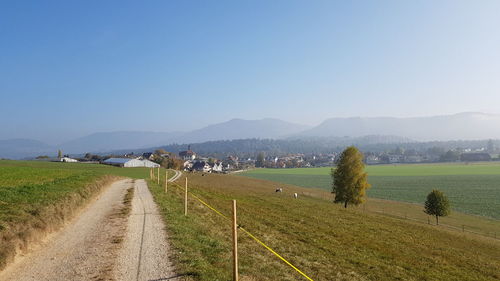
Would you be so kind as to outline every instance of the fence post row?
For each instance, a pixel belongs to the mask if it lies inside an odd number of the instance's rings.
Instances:
[[[238,244],[237,238],[238,240],[237,225],[237,221],[236,204],[236,200],[232,200],[232,204],[233,218],[232,222],[233,238],[233,281],[238,281],[239,278],[238,273],[238,249],[237,242]]]
[[[185,182],[185,196],[184,200],[185,198],[184,207],[184,215],[187,216],[187,208],[188,192],[188,180],[186,175]]]

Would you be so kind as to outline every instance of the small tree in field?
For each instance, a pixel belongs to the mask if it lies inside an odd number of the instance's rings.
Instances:
[[[441,216],[446,216],[450,213],[450,209],[449,202],[447,198],[441,191],[437,190],[434,190],[427,195],[427,199],[425,203],[425,208],[424,212],[429,215],[432,215],[436,217],[436,224],[438,225],[439,223],[438,218]]]
[[[344,207],[347,208],[348,203],[356,205],[363,203],[366,191],[371,186],[367,181],[367,174],[364,170],[363,155],[356,147],[352,146],[344,150],[339,159],[336,169],[332,168],[331,175],[333,179],[332,191],[335,195],[334,203],[344,203]]]

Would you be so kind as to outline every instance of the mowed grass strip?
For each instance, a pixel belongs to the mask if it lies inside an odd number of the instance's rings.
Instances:
[[[346,210],[326,200],[307,189],[286,185],[284,194],[274,193],[276,183],[237,176],[189,174],[189,190],[228,216],[231,212],[231,199],[237,199],[239,223],[315,280],[494,280],[500,278],[498,271],[500,264],[500,247],[498,242],[470,239],[465,235],[443,231],[435,227],[362,212],[354,208]],[[183,216],[183,189],[170,189],[166,195],[162,187],[150,182],[150,187],[165,219],[175,253],[179,273],[188,275],[193,280],[231,280],[231,222],[222,218],[192,198],[189,199],[188,217]],[[250,238],[240,232],[239,247],[241,280],[304,280],[299,274]],[[301,193],[298,200],[292,198],[293,192]],[[301,194],[310,191],[311,196]],[[183,177],[178,182],[183,183]]]
[[[136,178],[145,178],[149,173],[147,169],[141,168],[126,169],[94,164],[66,163],[60,163],[29,161],[0,161],[0,270],[4,268],[14,257],[18,249],[25,250],[33,242],[42,238],[48,233],[56,230],[104,187],[116,180],[118,176],[126,176]]]
[[[389,165],[367,166],[368,179],[372,186],[367,193],[369,197],[423,204],[428,193],[434,189],[438,189],[444,192],[450,200],[453,210],[470,214],[500,219],[500,164],[493,162],[487,163],[467,164],[426,164],[404,165]],[[258,169],[246,172],[240,175],[306,187],[322,188],[330,191],[332,182],[330,175],[331,168],[305,168],[301,169]]]

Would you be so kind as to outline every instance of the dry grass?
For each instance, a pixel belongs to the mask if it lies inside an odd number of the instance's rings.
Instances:
[[[234,176],[189,174],[190,190],[226,214],[230,214],[230,199],[238,200],[239,223],[316,280],[495,280],[500,278],[498,271],[500,267],[500,244],[496,241],[473,239],[458,232],[451,233],[432,226],[371,213],[354,208],[344,209],[326,200],[323,195],[312,190],[286,185],[283,195],[273,192],[277,183]],[[165,194],[160,186],[150,183],[154,195],[166,219],[180,274],[189,274],[193,280],[229,280],[231,275],[231,248],[230,223],[216,215],[198,202],[190,198],[188,218],[182,215],[182,191],[176,190]],[[239,246],[240,260],[240,273],[243,280],[303,280],[296,272],[245,235],[240,232]],[[292,197],[294,191],[300,194],[296,201]]]
[[[132,187],[133,188],[128,188],[123,200],[123,205],[121,209],[121,215],[125,217],[129,215],[131,210],[133,197],[134,197],[134,190],[136,190]]]

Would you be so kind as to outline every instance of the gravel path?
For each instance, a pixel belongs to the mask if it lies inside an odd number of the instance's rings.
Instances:
[[[165,226],[150,192],[144,180],[138,180],[135,184],[134,198],[132,202],[132,211],[128,223],[127,232],[123,245],[118,256],[117,267],[117,280],[129,281],[148,280],[181,280],[174,272],[173,267],[169,260],[169,247],[165,235]]]
[[[108,280],[147,280],[151,281],[170,280],[182,280],[174,272],[168,256],[169,248],[166,238],[165,226],[150,192],[144,180],[121,180],[113,184],[101,193],[99,197],[82,211],[81,214],[59,232],[48,237],[45,241],[28,255],[20,257],[4,271],[0,273],[0,281],[14,280],[25,281]],[[122,212],[124,205],[123,200],[126,193],[129,188],[134,188],[134,195],[129,216],[124,216]]]
[[[111,280],[113,269],[113,258],[118,250],[120,244],[114,243],[126,227],[126,218],[119,215],[123,204],[123,199],[127,189],[133,186],[132,180],[123,180],[114,183],[101,193],[99,197],[82,211],[80,215],[59,232],[47,238],[45,242],[31,253],[23,257],[18,258],[16,262],[3,271],[0,276],[0,280],[38,281],[79,280]]]
[[[182,177],[182,172],[175,170],[173,170],[175,173],[173,177],[168,180],[169,182],[173,182],[180,178],[181,175]]]

